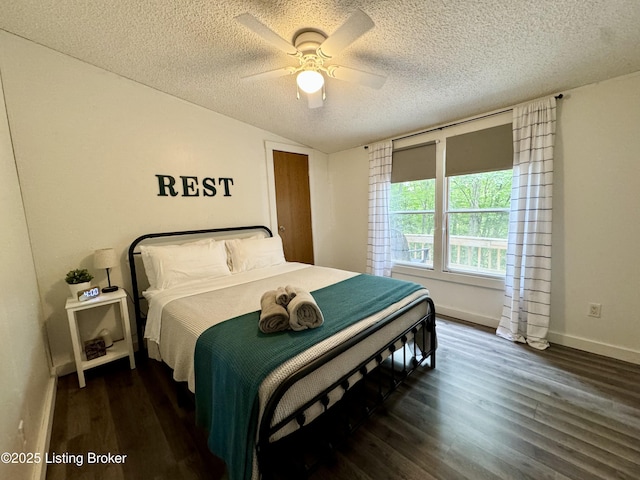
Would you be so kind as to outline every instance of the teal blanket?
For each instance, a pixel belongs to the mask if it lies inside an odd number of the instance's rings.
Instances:
[[[288,331],[264,334],[258,330],[259,312],[254,312],[223,322],[208,329],[198,338],[195,351],[196,417],[197,423],[209,432],[208,444],[211,451],[226,462],[230,480],[250,479],[252,471],[252,462],[259,412],[258,389],[265,377],[283,362],[354,323],[372,315],[423,287],[415,283],[368,275],[359,275],[333,285],[314,291],[313,296],[324,315],[324,324],[319,328],[300,331]]]

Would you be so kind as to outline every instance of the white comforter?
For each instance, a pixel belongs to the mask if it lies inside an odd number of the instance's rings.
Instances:
[[[327,286],[357,275],[356,273],[298,263],[286,263],[279,265],[235,274],[206,281],[183,284],[176,287],[159,291],[147,291],[143,294],[149,301],[149,309],[145,333],[150,356],[166,363],[174,370],[174,379],[178,381],[187,381],[190,391],[195,392],[194,368],[193,361],[197,337],[208,328],[225,320],[248,313],[260,310],[260,298],[265,291],[281,286],[292,285],[311,291]],[[198,295],[195,301],[189,298]]]

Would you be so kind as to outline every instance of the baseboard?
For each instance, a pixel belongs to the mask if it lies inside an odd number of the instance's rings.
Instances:
[[[640,364],[640,351],[625,348],[582,338],[550,331],[548,334],[548,339],[550,343],[560,345],[624,361],[636,364]]]
[[[441,315],[477,324],[492,328],[497,328],[500,320],[470,312],[448,307],[436,305],[436,315]]]
[[[65,376],[76,372],[76,365],[72,360],[67,362],[55,365],[54,370],[55,368],[55,375],[58,377]]]
[[[577,337],[549,331],[548,336],[549,343],[565,346],[592,353],[636,364],[640,364],[640,351],[634,350]],[[453,308],[440,306],[436,306],[436,313],[441,315],[458,319],[485,326],[491,328],[497,328],[500,320]]]
[[[35,451],[41,453],[44,458],[49,450],[55,407],[58,376],[51,376],[47,386],[45,394],[41,428],[40,428]],[[33,473],[33,480],[45,480],[47,465],[45,461],[38,463]]]

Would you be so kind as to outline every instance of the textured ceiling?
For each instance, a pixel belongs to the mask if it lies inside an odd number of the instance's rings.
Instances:
[[[274,0],[207,1],[203,0],[0,0],[0,28],[71,56],[201,106],[323,151],[330,153],[518,103],[544,95],[640,70],[640,0],[376,0]],[[387,76],[386,84],[378,90],[334,79],[327,80],[325,106],[309,110],[306,101],[296,99],[295,77],[290,76],[246,82],[241,77],[298,63],[235,21],[235,17],[247,11],[289,42],[300,28],[316,28],[330,35],[358,8],[369,14],[376,26],[333,59],[338,64]]]

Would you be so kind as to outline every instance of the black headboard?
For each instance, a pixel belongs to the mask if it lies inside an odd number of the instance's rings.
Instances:
[[[143,235],[135,239],[131,244],[128,251],[128,258],[132,284],[132,292],[134,307],[139,349],[141,350],[145,349],[144,340],[144,328],[146,321],[146,314],[142,313],[141,302],[144,298],[139,288],[135,257],[141,255],[138,247],[144,240],[172,237],[182,237],[182,241],[188,241],[188,237],[197,236],[212,236],[228,234],[232,235],[237,232],[238,234],[248,231],[264,231],[269,237],[273,236],[272,231],[266,226],[256,225],[258,226],[248,226],[217,228],[169,232],[152,233]]]

